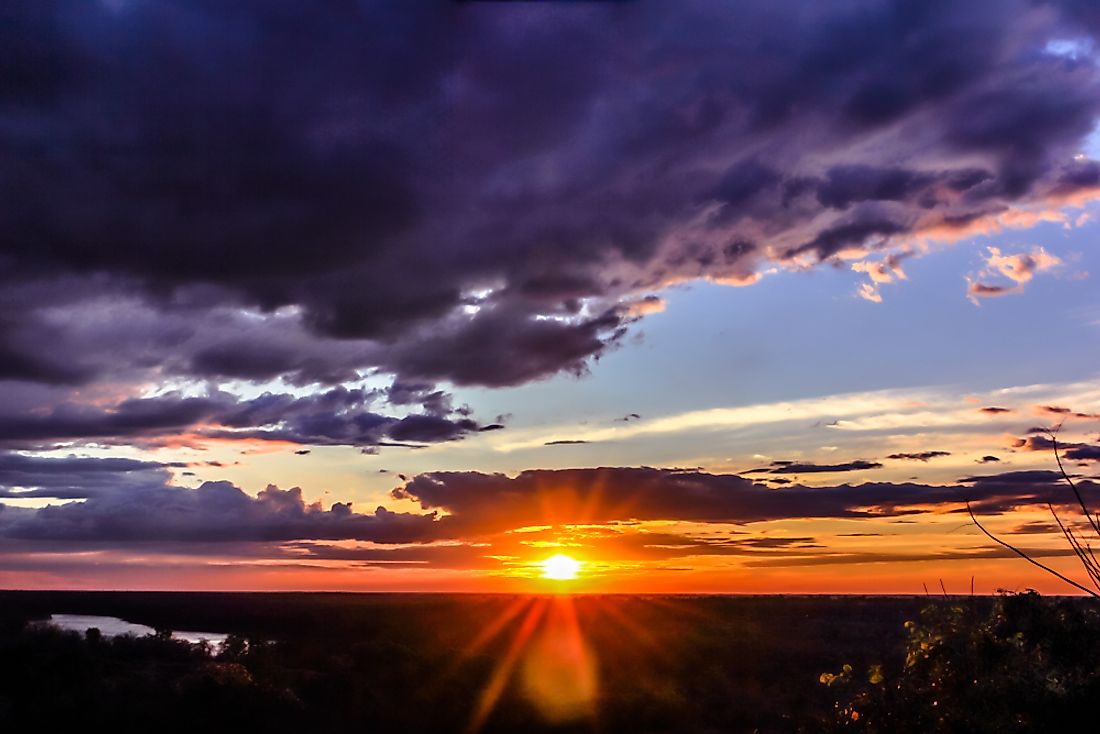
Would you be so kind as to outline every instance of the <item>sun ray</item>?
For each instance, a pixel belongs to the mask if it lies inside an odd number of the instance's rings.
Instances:
[[[505,689],[513,671],[525,650],[528,641],[537,628],[540,620],[547,607],[546,599],[538,599],[530,608],[506,653],[494,670],[480,698],[473,717],[466,731],[471,733],[479,731],[485,723]]]

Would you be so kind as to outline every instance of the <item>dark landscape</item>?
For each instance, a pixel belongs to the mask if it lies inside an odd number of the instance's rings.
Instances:
[[[1081,720],[1099,691],[1096,679],[1077,689],[1067,676],[1089,674],[1100,661],[1098,610],[1083,601],[1022,595],[998,597],[606,596],[421,595],[56,592],[3,592],[0,596],[0,723],[11,730],[220,731],[534,732],[539,731],[721,732],[898,731],[1027,731]],[[115,616],[158,629],[156,636],[110,638],[65,631],[35,623],[59,612]],[[545,637],[552,651],[540,674],[568,695],[590,671],[594,685],[574,700],[543,700],[524,683],[527,659]],[[485,708],[486,692],[516,644],[531,608],[548,604],[493,704]],[[587,654],[584,660],[561,653],[571,630],[559,628],[553,605],[572,607]],[[167,638],[171,629],[209,629],[231,633],[223,648],[214,650]],[[935,705],[935,684],[957,683],[960,654],[987,680],[937,694],[950,709]],[[905,662],[931,640],[927,660]],[[978,630],[992,620],[997,630],[982,640]],[[1031,688],[1036,678],[1060,678],[1040,689]],[[976,644],[986,657],[968,655]]]

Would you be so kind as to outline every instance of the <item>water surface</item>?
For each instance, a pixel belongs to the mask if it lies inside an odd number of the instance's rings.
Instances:
[[[84,633],[90,628],[98,628],[104,637],[110,637],[129,634],[137,637],[154,634],[155,630],[151,627],[126,621],[117,617],[93,615],[67,614],[52,614],[47,622],[63,630]],[[229,636],[225,633],[180,630],[171,632],[172,638],[195,644],[206,642],[219,648]]]

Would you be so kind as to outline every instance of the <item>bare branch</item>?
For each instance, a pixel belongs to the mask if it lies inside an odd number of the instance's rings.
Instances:
[[[998,544],[1018,555],[1025,560],[1074,587],[1095,598],[1100,598],[1100,593],[1088,588],[1065,576],[1057,571],[1034,559],[1021,550],[998,538],[988,531],[976,518],[968,501],[966,507],[972,521],[985,535]]]
[[[1050,436],[1056,461],[1062,476],[1072,490],[1081,508],[1083,513],[1088,520],[1095,533],[1100,537],[1100,525],[1088,508],[1078,488],[1066,471],[1064,467],[1060,456],[1058,444],[1056,436],[1056,432],[1052,432]]]
[[[1084,567],[1090,579],[1096,587],[1100,590],[1100,570],[1091,554],[1091,549],[1087,553],[1081,543],[1072,530],[1065,526],[1051,504],[1048,502],[1048,508],[1069,544],[1077,557]]]

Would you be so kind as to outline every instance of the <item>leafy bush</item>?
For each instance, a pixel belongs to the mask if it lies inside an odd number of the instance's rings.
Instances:
[[[1079,600],[1043,598],[1033,591],[1018,594],[1002,592],[990,612],[964,603],[942,602],[925,607],[917,621],[906,622],[908,637],[904,659],[891,666],[873,665],[861,676],[848,664],[837,673],[823,673],[819,681],[836,694],[835,706],[830,724],[834,731],[901,734],[951,732],[1043,732],[1064,731],[1098,721],[1096,702],[1100,696],[1100,610]]]

